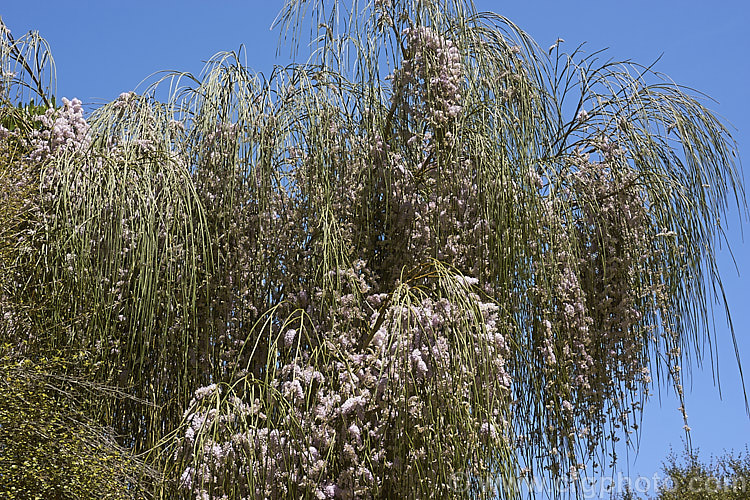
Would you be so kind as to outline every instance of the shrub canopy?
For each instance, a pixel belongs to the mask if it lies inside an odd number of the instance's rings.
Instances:
[[[86,353],[95,369],[86,376],[101,392],[87,411],[165,474],[149,486],[156,495],[298,498],[494,497],[517,497],[524,476],[576,483],[588,465],[606,466],[616,439],[630,439],[651,386],[671,382],[682,396],[680,365],[711,339],[710,298],[722,289],[713,251],[729,201],[745,209],[733,142],[721,121],[683,88],[638,64],[606,62],[556,45],[544,51],[505,17],[476,12],[471,1],[288,2],[277,20],[297,44],[307,18],[312,21],[313,55],[306,63],[276,69],[268,77],[248,71],[239,52],[217,54],[200,75],[164,74],[140,94],[129,91],[86,118],[77,99],[19,116],[11,91],[27,82],[22,71],[3,85],[5,115],[29,128],[0,128],[4,148],[22,148],[3,162],[2,263],[3,332],[7,355],[23,358],[54,350]],[[2,68],[23,59],[6,29],[2,44]],[[28,85],[44,97],[50,90]],[[36,38],[26,45],[45,49]]]

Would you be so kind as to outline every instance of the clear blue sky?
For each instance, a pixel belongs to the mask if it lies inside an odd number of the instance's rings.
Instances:
[[[221,50],[235,50],[243,43],[247,48],[249,66],[267,74],[275,63],[287,63],[287,58],[275,59],[278,32],[269,30],[282,0],[144,1],[18,1],[6,0],[0,8],[0,15],[16,37],[35,28],[50,42],[57,65],[58,96],[76,97],[93,104],[113,99],[121,92],[133,89],[142,79],[159,70],[183,70],[198,73],[206,59]],[[705,92],[718,102],[709,105],[737,129],[732,131],[739,145],[740,157],[750,165],[750,101],[746,91],[750,77],[750,39],[747,28],[750,17],[750,3],[745,0],[702,1],[694,0],[630,0],[626,2],[603,0],[503,2],[484,0],[475,2],[480,10],[492,10],[504,15],[531,34],[543,48],[561,37],[569,48],[585,41],[588,52],[607,47],[609,58],[628,59],[647,64],[662,56],[656,68],[677,82]],[[694,371],[694,381],[687,400],[693,442],[705,457],[731,449],[739,451],[750,441],[750,421],[746,414],[729,332],[720,309],[716,317],[723,399],[719,397],[712,378],[710,366]],[[663,393],[661,402],[654,396],[646,410],[638,457],[622,455],[622,466],[632,477],[656,473],[671,446],[680,452],[683,426],[676,399]],[[745,371],[750,375],[750,285],[745,284],[750,276],[750,244],[743,242],[740,223],[736,214],[730,221],[728,236],[741,275],[739,277],[725,248],[719,258]]]

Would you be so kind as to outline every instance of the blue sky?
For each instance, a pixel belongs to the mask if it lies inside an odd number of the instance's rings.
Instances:
[[[24,2],[7,0],[0,8],[0,15],[16,37],[35,28],[49,41],[57,64],[58,96],[77,97],[92,105],[115,98],[121,92],[133,89],[142,79],[159,70],[183,70],[198,73],[206,59],[221,50],[235,50],[244,43],[250,68],[268,74],[274,63],[287,63],[287,57],[275,58],[279,32],[269,30],[282,0],[152,1],[46,1]],[[750,106],[746,91],[750,77],[750,39],[747,35],[750,5],[746,0],[703,1],[685,0],[632,0],[625,2],[601,0],[505,2],[484,0],[475,2],[479,10],[492,10],[504,15],[531,34],[543,48],[562,37],[570,50],[583,41],[587,51],[609,48],[604,58],[630,59],[647,65],[662,56],[655,69],[670,76],[675,82],[700,90],[716,100],[708,105],[736,128],[732,132],[739,145],[740,158],[750,163]],[[729,448],[740,452],[750,440],[750,420],[747,416],[729,331],[720,308],[716,316],[722,396],[720,400],[709,366],[694,370],[693,383],[686,402],[694,444],[705,458]],[[623,472],[633,477],[654,475],[671,446],[679,453],[684,434],[677,399],[662,392],[661,404],[655,395],[646,410],[638,455],[621,453]],[[742,225],[735,212],[729,222],[728,237],[740,273],[739,277],[728,252],[723,247],[719,259],[745,372],[750,374],[750,286],[744,284],[750,275],[750,245],[742,240]]]

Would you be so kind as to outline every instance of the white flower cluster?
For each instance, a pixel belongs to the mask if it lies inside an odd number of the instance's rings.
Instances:
[[[376,498],[400,490],[399,479],[428,469],[428,463],[469,452],[444,439],[437,448],[429,444],[440,438],[431,435],[433,411],[418,394],[425,391],[446,395],[447,399],[437,403],[453,409],[481,393],[494,400],[506,397],[512,384],[505,365],[509,354],[504,335],[499,331],[499,308],[494,304],[482,302],[476,294],[470,291],[470,304],[453,303],[448,297],[437,300],[427,297],[412,305],[394,304],[383,311],[384,319],[366,350],[360,347],[358,331],[341,323],[330,326],[330,360],[315,367],[305,366],[297,342],[289,342],[301,334],[292,328],[279,332],[281,351],[294,353],[289,362],[280,365],[270,380],[271,394],[278,394],[284,403],[274,403],[272,398],[258,397],[248,404],[233,394],[222,397],[215,384],[197,390],[186,415],[176,458],[184,465],[180,472],[182,489],[198,499],[208,492],[240,498]],[[496,415],[478,410],[464,423],[465,431],[484,443],[508,439],[508,424]],[[353,291],[369,294],[370,288],[360,274],[366,263],[358,261],[353,268],[336,270],[335,275],[347,280]],[[342,296],[336,318],[361,318],[362,305],[349,293]],[[485,367],[458,366],[457,354],[466,345],[475,351],[469,355],[490,358]],[[383,294],[366,295],[367,308],[374,308],[369,324],[378,323],[378,311],[388,298]],[[450,277],[454,287],[476,286],[476,278],[460,275]],[[416,446],[403,446],[391,436],[395,430],[409,434]],[[448,494],[451,486],[423,471],[438,490]],[[474,323],[476,327],[467,332],[464,323]]]
[[[69,99],[63,98],[63,107],[59,109],[48,109],[44,115],[37,117],[42,126],[42,130],[34,131],[31,140],[32,151],[31,156],[32,160],[42,160],[52,155],[67,152],[73,152],[85,149],[90,145],[91,140],[89,132],[90,128],[84,117],[82,103],[78,98]]]
[[[412,93],[417,99],[422,101],[417,107],[420,113],[435,126],[440,126],[457,117],[462,110],[461,86],[463,74],[460,52],[453,42],[438,34],[433,28],[421,26],[417,28],[408,29],[404,31],[410,56],[403,61],[402,67],[397,74],[397,83],[406,86],[415,86],[418,90]]]
[[[549,311],[533,328],[533,342],[540,368],[548,379],[550,390],[545,407],[555,418],[571,423],[589,451],[615,431],[607,428],[607,420],[612,416],[619,428],[627,429],[635,422],[640,406],[635,395],[647,389],[651,381],[647,369],[648,361],[642,342],[633,339],[643,334],[643,281],[647,282],[648,292],[658,302],[661,298],[659,276],[648,277],[647,260],[660,258],[648,240],[649,217],[638,188],[637,173],[619,162],[611,149],[602,149],[603,162],[592,162],[583,155],[577,156],[571,166],[570,183],[564,194],[574,199],[579,210],[569,222],[549,198],[543,199],[543,221],[550,239],[539,245],[540,258],[535,267],[546,272],[555,271],[548,287],[533,287],[532,294],[540,304],[545,304]],[[554,433],[550,433],[548,447],[558,449],[560,453],[550,459],[558,465],[576,466],[578,458]],[[609,409],[612,380],[617,380],[623,390],[633,395],[634,403],[619,403]],[[573,245],[585,246],[586,252],[581,256],[575,257]],[[614,144],[608,141],[597,141],[595,145]],[[531,185],[539,182],[530,178]]]

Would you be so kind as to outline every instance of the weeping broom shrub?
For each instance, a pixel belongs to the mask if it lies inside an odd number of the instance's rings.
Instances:
[[[302,25],[311,18],[313,54],[307,63],[276,69],[267,77],[249,72],[238,53],[217,54],[199,76],[168,73],[140,94],[125,93],[84,120],[78,102],[70,101],[40,122],[44,130],[29,139],[29,160],[39,167],[39,244],[30,254],[40,263],[7,295],[9,305],[40,297],[41,306],[23,311],[51,349],[85,349],[97,367],[91,379],[125,397],[104,394],[88,411],[161,469],[165,479],[153,485],[154,494],[169,498],[287,498],[518,497],[524,477],[542,478],[555,496],[606,464],[614,441],[632,435],[650,387],[671,382],[681,397],[681,366],[711,338],[708,293],[721,289],[713,248],[729,201],[745,206],[731,138],[720,121],[682,88],[633,63],[601,63],[578,52],[544,51],[506,18],[476,11],[469,1],[289,2],[278,19],[297,44]]]
[[[117,442],[111,427],[103,426],[97,418],[99,397],[128,398],[114,387],[97,383],[96,366],[87,345],[77,349],[74,342],[62,343],[54,337],[60,290],[50,294],[39,287],[46,286],[54,289],[60,282],[50,281],[51,263],[44,245],[49,241],[49,198],[42,178],[47,160],[59,154],[77,154],[86,147],[88,130],[79,101],[63,99],[63,106],[57,108],[54,96],[41,82],[55,69],[45,41],[33,33],[15,40],[0,20],[0,61],[4,80],[0,90],[0,398],[3,402],[0,411],[0,492],[4,498],[103,498],[120,499],[145,497],[143,487],[158,480],[158,474]]]
[[[92,386],[92,364],[87,350],[56,350],[50,347],[47,336],[31,318],[47,306],[34,290],[23,290],[22,280],[33,275],[38,264],[36,250],[39,209],[35,202],[34,175],[39,170],[18,156],[22,144],[10,142],[3,150],[4,155],[0,161],[0,183],[4,201],[0,216],[4,226],[0,236],[2,255],[0,301],[0,338],[0,398],[3,402],[0,412],[0,488],[3,498],[134,498],[135,485],[145,479],[143,465],[117,443],[110,429],[100,426],[87,411],[103,387]]]

